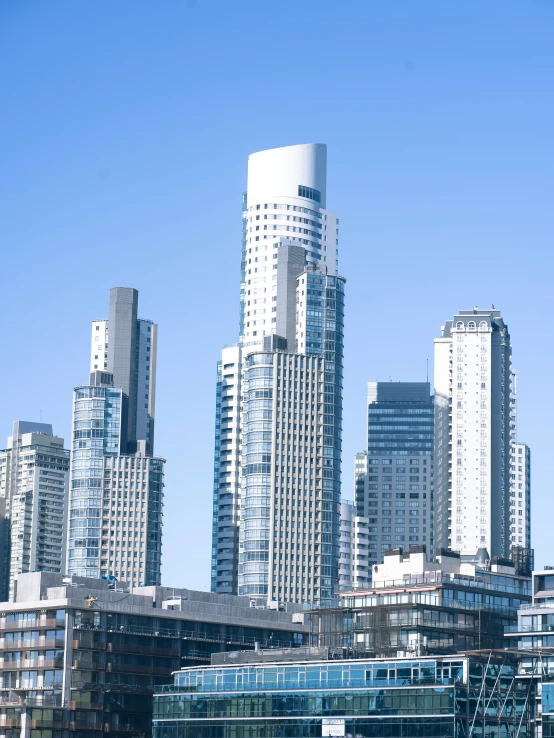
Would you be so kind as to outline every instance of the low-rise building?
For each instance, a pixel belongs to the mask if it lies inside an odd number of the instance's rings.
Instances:
[[[309,626],[303,622],[305,616],[290,605],[288,611],[260,609],[261,600],[164,587],[129,588],[125,583],[46,573],[20,574],[16,581],[14,602],[0,603],[0,737],[13,738],[21,734],[30,738],[99,738],[106,733],[119,738],[143,738],[150,735],[153,687],[172,682],[172,674],[183,666],[207,664],[213,652],[261,647],[306,645],[309,637]]]
[[[309,659],[305,653],[294,663],[288,661],[289,654],[259,659],[258,663],[220,664],[199,668],[185,668],[175,674],[175,684],[160,689],[154,697],[153,738],[289,738],[324,736],[352,736],[379,738],[458,738],[465,736],[530,738],[534,704],[528,699],[525,685],[515,681],[516,661],[512,656],[487,652],[450,656],[348,660]]]
[[[478,649],[503,648],[505,644],[504,627],[516,624],[518,608],[531,601],[531,583],[530,578],[516,575],[514,564],[508,560],[493,558],[489,563],[486,551],[479,551],[479,558],[471,561],[450,550],[439,550],[436,561],[427,561],[426,546],[416,546],[405,554],[401,548],[385,551],[384,564],[374,566],[372,586],[366,589],[340,592],[340,607],[319,610],[312,619],[313,633],[319,645],[343,650],[347,653],[385,657],[396,656],[406,652],[410,654],[443,654]]]

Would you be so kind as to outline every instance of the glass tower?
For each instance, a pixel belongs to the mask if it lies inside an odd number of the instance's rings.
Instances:
[[[367,451],[356,455],[355,468],[355,499],[359,514],[368,518],[368,560],[370,564],[380,564],[383,560],[383,553],[386,549],[426,544],[432,551],[433,543],[432,513],[433,507],[433,471],[434,409],[429,382],[369,382],[367,394],[368,427]]]

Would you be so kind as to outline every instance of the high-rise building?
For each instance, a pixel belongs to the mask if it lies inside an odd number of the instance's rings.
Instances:
[[[318,144],[294,146],[255,153],[248,160],[248,191],[243,200],[240,327],[238,346],[224,349],[218,371],[214,481],[214,509],[212,563],[212,591],[263,596],[272,601],[319,601],[332,597],[338,581],[340,479],[344,279],[338,276],[338,217],[326,209],[326,146]]]
[[[343,590],[367,587],[371,585],[371,567],[368,562],[368,542],[373,540],[375,533],[371,533],[367,518],[360,516],[354,503],[349,501],[341,501],[340,537],[339,574],[339,589]]]
[[[512,353],[509,333],[498,309],[482,310],[476,309],[461,311],[443,326],[441,338],[435,338],[435,476],[434,491],[435,513],[435,540],[438,546],[451,548],[471,556],[480,548],[485,548],[490,556],[510,557],[510,465],[515,439],[515,388],[512,371]]]
[[[8,439],[7,449],[0,451],[0,496],[5,517],[2,546],[0,553],[0,597],[4,600],[13,595],[14,577],[18,574],[32,571],[65,572],[65,548],[68,489],[69,451],[64,449],[64,439],[54,436],[51,424],[14,421],[12,434]]]
[[[120,387],[128,399],[126,424],[129,439],[146,440],[148,453],[153,453],[154,437],[155,393],[157,346],[157,325],[151,321],[137,318],[138,304],[138,291],[131,288],[120,287],[110,290],[109,320],[92,320],[90,372],[102,371],[112,374],[114,387]],[[113,352],[107,350],[111,334],[115,347]]]
[[[90,384],[74,388],[73,442],[68,550],[68,573],[86,577],[114,576],[137,585],[158,585],[161,577],[161,534],[162,522],[164,459],[153,456],[156,347],[157,325],[137,318],[138,292],[131,288],[115,288],[110,291],[110,321],[93,321]]]
[[[355,501],[359,514],[368,519],[370,537],[368,548],[370,564],[382,563],[384,551],[390,548],[425,544],[433,547],[432,517],[434,412],[429,382],[368,382],[367,399],[368,424],[367,451],[355,456]]]
[[[511,455],[510,482],[510,545],[525,549],[531,549],[531,453],[528,445],[521,443],[515,443],[512,448]]]

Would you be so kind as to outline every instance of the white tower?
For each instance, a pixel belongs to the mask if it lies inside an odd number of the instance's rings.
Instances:
[[[508,557],[510,552],[509,512],[510,492],[510,459],[515,438],[515,394],[512,373],[510,335],[498,309],[482,310],[476,309],[458,313],[442,328],[442,336],[435,341],[435,540],[438,546],[451,548],[471,556],[480,548],[486,548],[491,556]]]

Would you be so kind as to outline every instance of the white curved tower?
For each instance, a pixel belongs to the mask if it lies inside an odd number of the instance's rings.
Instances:
[[[243,200],[239,345],[224,348],[218,370],[215,441],[212,549],[212,591],[265,597],[272,601],[322,601],[330,598],[336,585],[338,563],[342,394],[342,347],[344,296],[344,280],[338,276],[338,217],[326,209],[327,147],[323,144],[303,144],[256,152],[249,157],[247,190]]]
[[[325,144],[302,144],[258,152],[250,155],[248,162],[248,184],[243,229],[243,253],[241,279],[241,312],[240,333],[242,346],[254,349],[261,341],[262,336],[276,333],[277,257],[280,245],[289,244],[304,249],[306,262],[323,265],[329,274],[336,274],[338,265],[338,236],[337,215],[326,210],[327,148]]]

